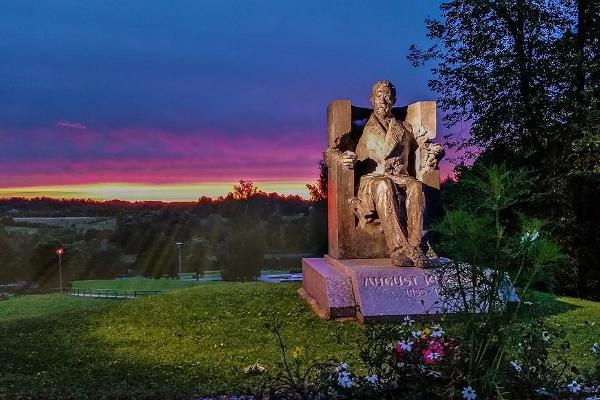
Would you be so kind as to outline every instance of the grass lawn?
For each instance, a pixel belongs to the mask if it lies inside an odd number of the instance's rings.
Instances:
[[[311,356],[323,358],[337,357],[352,360],[353,349],[338,342],[355,342],[362,329],[356,325],[321,321],[313,315],[296,293],[299,284],[235,283],[216,282],[204,284],[151,297],[132,300],[100,300],[73,298],[57,295],[25,296],[0,302],[0,397],[10,398],[52,396],[65,399],[67,393],[76,398],[122,395],[127,398],[152,394],[156,398],[171,398],[178,394],[214,394],[242,391],[247,381],[242,369],[258,360],[272,369],[280,357],[273,335],[265,327],[266,323],[281,322],[291,345],[304,346]]]
[[[80,317],[82,315],[86,315],[89,311],[97,312],[103,308],[111,307],[110,303],[105,300],[79,298],[77,297],[52,295],[33,295],[29,296],[15,296],[14,298],[4,301],[0,301],[0,326],[18,321],[27,320],[42,320],[45,318],[53,318],[59,315]],[[0,344],[4,340],[0,337]]]
[[[296,293],[297,284],[239,283],[207,283],[146,298],[131,300],[94,300],[56,295],[24,296],[0,302],[0,398],[95,398],[103,396],[117,398],[172,398],[178,395],[240,393],[257,379],[244,375],[243,369],[257,360],[272,370],[280,358],[274,338],[265,327],[265,323],[282,323],[285,337],[290,346],[297,345],[305,347],[309,358],[335,358],[346,361],[355,366],[357,362],[356,343],[361,337],[363,327],[352,323],[323,322],[317,319]],[[600,304],[571,298],[559,298],[541,293],[528,300],[537,303],[551,324],[561,327],[574,345],[572,357],[580,366],[590,363],[589,346],[600,338],[593,323],[600,324]]]
[[[77,289],[96,290],[109,289],[122,291],[145,290],[171,290],[195,286],[200,284],[200,282],[188,281],[180,281],[176,279],[172,279],[128,278],[124,278],[122,279],[96,280],[85,280],[72,282],[72,287]]]
[[[590,354],[590,349],[594,343],[600,343],[600,302],[596,302],[568,297],[556,297],[550,294],[535,292],[529,300],[534,303],[530,308],[535,311],[535,313],[547,316],[547,322],[550,327],[555,328],[570,342],[571,347],[567,354],[567,358],[572,364],[585,368],[593,366],[593,360]]]

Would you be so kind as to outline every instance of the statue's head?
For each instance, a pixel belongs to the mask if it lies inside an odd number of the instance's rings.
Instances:
[[[375,114],[380,117],[386,118],[391,116],[391,111],[396,99],[396,91],[394,86],[389,80],[382,80],[377,82],[373,85],[372,89],[370,101],[373,106]]]

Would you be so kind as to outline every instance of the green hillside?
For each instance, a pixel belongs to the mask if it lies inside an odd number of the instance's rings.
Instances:
[[[58,388],[79,398],[104,394],[121,395],[150,395],[154,398],[172,397],[176,394],[215,394],[243,390],[246,376],[242,370],[256,361],[271,367],[280,359],[273,335],[264,326],[268,323],[282,323],[290,345],[301,345],[314,357],[352,359],[352,346],[338,344],[339,339],[353,344],[361,329],[354,324],[323,323],[311,313],[295,292],[298,286],[260,283],[210,283],[147,298],[132,300],[99,300],[62,297],[58,295],[26,296],[0,303],[0,348],[2,371],[0,375],[0,392],[7,398],[28,394],[34,396],[52,393],[58,398],[64,397]]]
[[[351,323],[324,322],[317,319],[296,293],[297,284],[236,283],[208,283],[151,297],[132,300],[97,300],[54,295],[20,297],[0,302],[0,398],[98,398],[168,398],[204,394],[239,393],[258,378],[245,375],[243,369],[257,360],[272,370],[280,356],[273,336],[264,325],[268,323],[282,323],[285,337],[290,346],[303,346],[310,357],[328,358],[333,357],[357,366],[356,341],[361,337],[362,327]],[[593,341],[599,341],[593,321],[600,321],[600,303],[538,294],[530,301],[541,304],[541,314],[547,315],[552,325],[560,325],[574,345],[571,355],[579,365],[585,365],[591,361],[587,353]]]

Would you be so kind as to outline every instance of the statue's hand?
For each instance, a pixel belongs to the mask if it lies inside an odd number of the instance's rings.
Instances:
[[[339,157],[339,159],[340,163],[349,169],[353,169],[356,162],[357,157],[355,153],[350,151],[346,151],[342,153],[341,153]]]
[[[415,139],[419,145],[420,146],[424,145],[424,144],[428,139],[428,135],[429,133],[425,127],[421,126],[414,134]]]

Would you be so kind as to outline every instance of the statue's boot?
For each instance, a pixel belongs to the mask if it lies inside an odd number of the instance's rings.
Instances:
[[[420,247],[407,246],[405,250],[406,257],[412,260],[415,266],[419,268],[427,268],[431,266],[430,260],[420,248]]]
[[[412,259],[407,256],[402,250],[395,250],[390,254],[391,263],[396,266],[405,267],[410,267],[415,266],[415,265]]]

